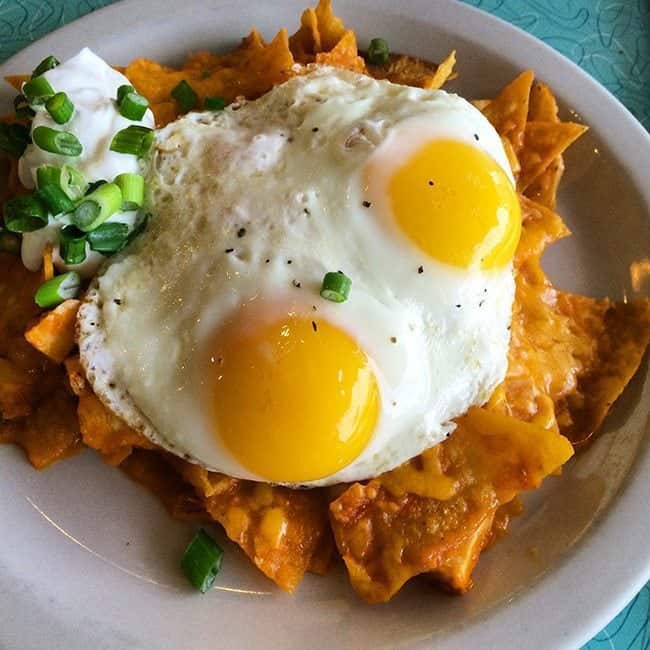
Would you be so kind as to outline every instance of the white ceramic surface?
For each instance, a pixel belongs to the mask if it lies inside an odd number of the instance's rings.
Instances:
[[[650,452],[645,441],[650,393],[646,363],[611,414],[599,439],[568,466],[565,473],[526,500],[526,513],[515,522],[510,535],[483,557],[475,576],[476,588],[464,599],[441,596],[423,580],[415,580],[387,605],[370,607],[358,602],[340,570],[325,578],[308,576],[294,596],[284,595],[253,569],[235,546],[226,543],[225,567],[216,590],[202,597],[187,589],[177,563],[192,526],[171,521],[154,498],[88,452],[41,473],[34,472],[15,448],[0,447],[0,648],[13,649],[271,647],[302,648],[434,647],[439,648],[576,648],[606,624],[650,577],[650,524],[646,513],[650,495]],[[399,5],[388,0],[337,0],[335,9],[359,35],[362,46],[374,35],[384,35],[395,50],[438,60],[452,48],[458,49],[460,77],[453,87],[467,96],[489,96],[521,69],[532,68],[555,89],[564,106],[593,127],[569,153],[560,209],[576,234],[555,246],[544,262],[559,287],[590,295],[623,298],[648,292],[648,270],[637,263],[649,254],[650,137],[614,98],[572,64],[536,40],[501,21],[450,0],[410,0]],[[270,38],[280,26],[296,27],[303,1],[129,0],[80,19],[26,49],[0,68],[0,75],[28,70],[50,52],[64,59],[86,44],[113,63],[125,63],[139,54],[174,63],[188,50],[228,48],[255,24]],[[0,95],[0,109],[8,108],[12,93],[5,88]]]

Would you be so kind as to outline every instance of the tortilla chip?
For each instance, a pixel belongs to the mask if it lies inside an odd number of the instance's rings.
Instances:
[[[521,166],[519,160],[509,139],[508,139],[501,135],[501,140],[511,169],[514,176],[517,177],[521,170]]]
[[[42,469],[58,461],[69,457],[77,453],[82,449],[75,409],[75,399],[60,386],[56,390],[39,403],[31,414],[23,420],[17,421],[13,424],[13,437],[10,441],[19,445],[25,452],[30,463],[37,469]]]
[[[197,496],[191,485],[185,482],[167,463],[164,455],[157,452],[137,449],[120,463],[120,468],[133,480],[139,483],[154,493],[161,501],[172,517],[179,520],[209,522],[212,521],[205,509],[202,499]]]
[[[557,200],[557,193],[561,179],[564,173],[565,167],[562,155],[558,155],[551,163],[543,173],[526,188],[525,195],[536,202],[553,210],[556,206]]]
[[[480,553],[488,541],[496,512],[502,503],[512,500],[519,492],[537,487],[546,476],[552,473],[572,455],[571,445],[561,435],[482,409],[470,409],[468,415],[458,421],[458,428],[449,439],[398,469],[362,485],[357,483],[330,505],[330,516],[337,546],[345,562],[353,588],[368,603],[386,602],[412,576],[426,572],[443,581],[449,589],[461,592],[471,588],[471,574]],[[454,486],[446,499],[431,498],[415,492],[396,490],[391,478],[395,471],[419,473],[425,458],[436,455],[440,458],[433,464],[442,469],[433,473],[446,484]],[[414,479],[408,485],[417,485],[420,480]]]
[[[5,77],[5,81],[8,83],[19,93],[21,92],[23,83],[25,83],[30,80],[30,75],[10,75]]]
[[[588,127],[580,124],[569,122],[527,122],[525,129],[525,144],[519,155],[521,166],[521,173],[518,180],[518,191],[523,192],[542,174],[565,149],[587,131]]]
[[[215,489],[213,495],[205,499],[206,509],[213,519],[222,524],[229,538],[237,543],[260,570],[283,589],[292,592],[310,566],[312,558],[320,550],[323,539],[328,533],[327,503],[320,490],[299,491],[271,485],[239,480],[215,474],[210,474]]]
[[[333,14],[330,0],[319,0],[315,10],[320,38],[321,46],[321,51],[332,51],[337,45],[345,36],[346,30],[342,20]]]
[[[599,428],[613,404],[637,371],[650,341],[650,298],[624,303],[607,304],[603,312],[603,302],[561,292],[558,297],[558,308],[571,318],[574,327],[584,339],[595,339],[596,347],[594,354],[583,360],[584,369],[578,376],[576,389],[557,404],[557,416],[561,432],[571,440],[574,445],[583,445]]]
[[[318,27],[318,20],[315,9],[309,7],[301,14],[301,25],[298,31],[289,38],[289,45],[295,60],[300,63],[305,64],[313,62],[316,53],[322,51],[321,39]]]
[[[449,79],[453,77],[453,71],[456,61],[456,52],[454,49],[438,66],[433,76],[424,83],[423,88],[428,89],[440,89]]]
[[[155,449],[154,445],[144,436],[130,427],[122,420],[108,409],[92,391],[86,380],[79,358],[75,356],[65,360],[65,366],[70,386],[79,399],[77,411],[82,439],[84,444],[100,452],[105,462],[111,465],[119,465],[126,457],[132,453],[134,447],[146,449]]]
[[[393,83],[431,89],[436,89],[442,86],[447,80],[453,76],[453,66],[455,62],[455,52],[452,52],[440,65],[418,58],[404,55],[392,54],[386,64],[368,64],[368,74],[377,79],[385,79]]]
[[[535,82],[531,88],[530,95],[528,117],[528,121],[559,122],[558,115],[559,111],[556,99],[548,86],[541,82]]]
[[[497,97],[492,100],[482,111],[500,135],[509,139],[516,154],[519,154],[524,145],[524,131],[527,119],[531,86],[534,78],[533,72],[525,71],[504,88]]]
[[[20,368],[6,359],[0,358],[0,418],[9,420],[29,415],[31,411],[31,403],[33,399],[34,379],[27,370]]]
[[[356,39],[354,32],[349,29],[341,38],[331,51],[316,53],[316,63],[324,65],[330,65],[361,73],[365,71],[365,62],[363,58],[358,55]]]
[[[292,75],[293,57],[290,51],[286,31],[282,29],[269,44],[264,44],[255,30],[243,41],[242,46],[230,54],[222,57],[201,53],[192,57],[183,69],[174,69],[144,58],[136,59],[127,66],[125,74],[137,90],[148,99],[155,117],[157,126],[162,126],[181,114],[180,108],[172,97],[171,92],[176,85],[185,79],[199,96],[199,107],[206,97],[219,96],[230,102],[241,96],[250,99],[257,98]]]
[[[61,363],[71,352],[75,343],[74,339],[76,316],[81,301],[70,299],[65,301],[52,310],[45,313],[38,323],[27,330],[25,334],[26,340],[38,350],[56,363]]]

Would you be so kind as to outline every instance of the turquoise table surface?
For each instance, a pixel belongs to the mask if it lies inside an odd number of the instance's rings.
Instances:
[[[650,130],[650,0],[464,0],[469,4],[494,14],[533,34],[578,64],[599,81],[628,107],[646,128]],[[52,30],[96,9],[110,4],[113,0],[0,0],[0,62]],[[650,582],[623,611],[601,632],[582,650],[650,650]]]

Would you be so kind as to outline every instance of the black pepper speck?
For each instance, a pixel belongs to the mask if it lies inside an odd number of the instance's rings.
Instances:
[[[244,237],[246,233],[246,228],[242,227],[237,231],[237,237],[240,238]]]
[[[315,321],[312,321],[312,327],[315,333],[316,331],[317,333],[318,329],[317,325]]]
[[[422,274],[424,270],[423,267],[424,266],[419,266],[418,269],[418,274]]]
[[[224,252],[227,254],[232,253],[234,250],[234,248],[228,248],[227,250],[226,248]]]
[[[365,201],[362,202],[362,206],[366,208],[372,207],[371,206],[371,202],[363,200]]]

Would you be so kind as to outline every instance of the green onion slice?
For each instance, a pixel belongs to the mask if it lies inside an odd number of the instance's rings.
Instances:
[[[135,210],[143,205],[144,197],[144,177],[138,174],[128,173],[124,173],[117,176],[114,181],[120,188],[122,192],[122,203],[121,210],[126,211]]]
[[[17,158],[21,156],[27,146],[31,141],[29,130],[25,125],[15,123],[10,124],[0,121],[0,151]]]
[[[59,124],[65,124],[71,118],[74,111],[74,105],[69,99],[66,93],[62,92],[58,92],[48,99],[45,105],[46,109],[53,119],[53,120]]]
[[[43,104],[56,93],[46,78],[42,76],[38,76],[33,78],[29,81],[23,84],[22,91],[30,105],[39,105]]]
[[[63,190],[71,200],[76,201],[83,197],[88,187],[88,182],[85,177],[84,174],[71,165],[66,164],[62,166],[61,183],[61,187]]]
[[[125,96],[130,93],[135,93],[135,88],[131,85],[124,84],[126,85],[122,85],[118,88],[117,95],[117,104],[121,104]]]
[[[6,202],[4,206],[4,221],[6,229],[15,233],[21,233],[34,231],[44,227],[48,222],[47,209],[43,202],[35,196],[31,195],[19,196]]]
[[[17,94],[19,95],[16,95],[13,101],[14,109],[18,109],[28,104],[26,97],[22,94]]]
[[[143,158],[149,150],[153,141],[154,134],[152,129],[138,125],[131,125],[117,132],[113,138],[110,146],[110,150],[120,153],[130,154],[135,155],[139,158]]]
[[[145,97],[134,92],[130,92],[125,95],[119,105],[120,114],[124,117],[131,120],[137,121],[142,119],[149,105],[148,101]]]
[[[182,110],[182,111],[187,112],[194,108],[198,102],[198,96],[194,90],[187,81],[183,80],[172,89],[171,94],[178,103]]]
[[[224,109],[226,105],[226,100],[222,97],[206,97],[204,101],[204,110],[219,111]]]
[[[61,131],[44,126],[37,126],[32,133],[32,139],[37,146],[46,151],[57,154],[73,157],[77,157],[82,153],[83,147],[75,135],[69,132]]]
[[[35,295],[35,301],[38,306],[42,308],[54,307],[67,299],[75,297],[80,289],[81,281],[79,274],[73,271],[56,276],[41,285],[38,289]]]
[[[24,106],[19,108],[15,110],[15,120],[31,119],[35,115],[35,111],[28,106]]]
[[[383,38],[375,38],[371,40],[368,50],[367,55],[368,60],[371,64],[380,65],[387,63],[389,59],[390,52],[388,44]]]
[[[15,255],[19,255],[21,248],[21,240],[20,236],[14,233],[2,230],[0,233],[0,252],[9,253]]]
[[[85,194],[86,196],[90,194],[96,190],[96,189],[105,184],[107,184],[107,181],[103,179],[99,179],[88,184]]]
[[[46,184],[37,191],[37,195],[45,204],[53,215],[57,215],[70,212],[75,209],[75,205],[59,185],[53,184]]]
[[[351,280],[343,273],[339,271],[335,272],[328,272],[324,276],[320,293],[321,297],[331,301],[339,303],[344,302],[348,298],[351,286]]]
[[[72,225],[68,225],[60,231],[60,253],[66,265],[81,264],[86,258],[86,234],[82,231]]]
[[[87,235],[88,240],[91,250],[106,254],[112,254],[117,252],[123,248],[130,241],[129,234],[129,227],[126,223],[112,222],[110,223],[104,223]]]
[[[62,167],[45,165],[37,168],[37,187],[41,189],[48,185],[53,185],[60,186],[62,177]]]
[[[36,68],[32,71],[32,78],[38,77],[47,71],[56,67],[60,64],[59,60],[54,57],[50,55],[41,61]]]
[[[114,183],[104,183],[85,197],[77,206],[71,217],[72,223],[84,232],[89,232],[95,229],[121,208],[122,196],[120,188]]]
[[[181,561],[181,568],[192,585],[204,593],[212,586],[221,568],[223,556],[223,551],[210,535],[201,528],[187,547]]]
[[[47,185],[54,185],[59,187],[71,201],[76,201],[83,197],[88,185],[84,175],[75,168],[67,164],[60,167],[46,165],[42,166],[37,169],[37,185],[40,190]]]

